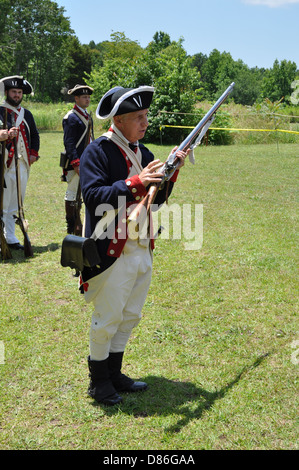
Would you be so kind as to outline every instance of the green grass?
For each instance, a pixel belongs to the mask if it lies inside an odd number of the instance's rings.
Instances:
[[[32,168],[25,201],[25,214],[29,221],[29,231],[35,258],[25,260],[21,253],[15,251],[13,260],[1,263],[1,339],[5,347],[5,362],[0,365],[1,387],[0,449],[21,449],[191,450],[200,449],[297,449],[298,364],[294,357],[294,345],[298,345],[298,312],[297,189],[298,147],[292,144],[243,146],[203,147],[196,150],[196,167],[186,164],[180,175],[169,203],[203,204],[204,235],[202,248],[198,251],[185,250],[185,240],[166,240],[161,237],[156,243],[153,279],[140,324],[133,333],[125,354],[124,370],[134,378],[148,381],[149,388],[144,394],[124,395],[124,403],[112,409],[97,405],[87,396],[88,376],[87,364],[89,327],[92,307],[85,304],[70,270],[60,266],[61,241],[65,235],[64,202],[65,184],[60,182],[59,154],[62,148],[62,132],[41,133],[41,158]],[[170,147],[150,146],[158,158],[165,160]]]

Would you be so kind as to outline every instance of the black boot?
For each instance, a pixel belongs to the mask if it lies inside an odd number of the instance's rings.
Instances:
[[[134,380],[121,373],[122,361],[124,352],[118,352],[116,353],[109,353],[108,364],[110,375],[111,380],[116,390],[119,391],[133,392],[142,391],[147,389],[147,384],[144,382],[137,382],[139,381],[134,382]]]
[[[67,232],[69,234],[74,234],[75,230],[75,202],[66,200],[65,203],[65,212],[66,216]]]
[[[67,201],[66,199],[65,204],[66,221],[67,225],[67,233],[69,234],[73,234],[78,236],[82,236],[82,229],[83,229],[81,220],[80,215],[80,211],[78,214],[77,212],[78,208],[76,206],[76,202],[74,201]]]
[[[122,397],[118,395],[111,381],[108,366],[108,358],[102,361],[98,361],[90,360],[90,357],[88,357],[89,375],[91,380],[89,386],[88,390],[88,394],[98,402],[103,404],[112,406],[117,404],[122,401]]]

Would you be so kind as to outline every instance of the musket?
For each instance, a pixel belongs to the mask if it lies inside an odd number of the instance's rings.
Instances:
[[[3,260],[12,259],[12,256],[4,234],[3,211],[4,184],[5,160],[6,141],[3,141],[1,145],[2,149],[2,152],[0,156],[1,160],[0,161],[0,236],[1,256]],[[4,108],[3,129],[7,129],[7,108]]]
[[[21,190],[21,186],[19,168],[19,161],[17,143],[17,139],[15,136],[13,140],[14,148],[15,167],[16,175],[17,201],[18,203],[18,216],[14,216],[16,220],[16,222],[20,227],[24,237],[24,254],[26,258],[33,256],[33,252],[30,240],[28,234],[28,222],[29,221],[25,220]],[[16,126],[14,118],[12,113],[12,126]]]
[[[176,170],[180,162],[179,158],[177,156],[178,151],[186,151],[189,149],[193,150],[201,141],[215,117],[217,111],[232,91],[235,84],[233,81],[230,86],[226,90],[207,113],[185,139],[179,146],[175,152],[170,155],[158,173],[163,173],[162,180],[158,183],[154,183],[150,185],[146,195],[136,206],[132,211],[128,218],[128,222],[138,222],[141,214],[146,208],[146,213],[147,213],[154,201],[159,189],[165,181],[168,181],[172,176]]]
[[[82,234],[82,223],[80,214],[82,205],[81,190],[80,181],[79,179],[78,185],[75,202],[75,214],[74,233],[77,235],[81,236]]]
[[[74,224],[75,230],[74,228],[75,234],[76,234],[81,236],[82,232],[82,224],[80,215],[82,204],[81,190],[80,179],[79,181],[76,195],[75,206],[75,226]],[[94,140],[94,138],[92,126],[92,122],[91,113],[90,114],[90,118],[88,122],[88,126],[87,131],[85,138],[84,149],[86,148],[89,143],[91,135],[92,135],[92,140]]]

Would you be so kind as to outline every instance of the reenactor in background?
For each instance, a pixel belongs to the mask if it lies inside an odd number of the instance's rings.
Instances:
[[[84,85],[76,85],[74,88],[69,90],[68,94],[74,96],[75,104],[72,110],[67,113],[63,119],[64,140],[65,152],[61,154],[62,158],[60,164],[63,168],[62,180],[67,182],[67,187],[65,195],[65,208],[67,228],[67,233],[78,235],[82,235],[82,224],[80,218],[80,206],[81,196],[79,182],[79,172],[80,158],[86,146],[90,143],[93,138],[93,124],[91,115],[87,111],[90,101],[90,97],[93,92],[91,87]]]
[[[0,81],[4,83],[5,95],[5,99],[0,108],[0,118],[3,122],[5,108],[7,108],[7,116],[8,138],[6,145],[5,184],[3,200],[3,213],[4,233],[7,243],[10,248],[19,250],[23,248],[15,234],[15,216],[17,216],[18,210],[17,188],[15,162],[15,152],[13,138],[17,137],[17,146],[19,162],[19,169],[22,201],[24,201],[27,184],[31,166],[39,157],[38,153],[40,145],[39,134],[32,113],[28,110],[21,107],[21,104],[24,94],[33,94],[32,86],[21,76],[16,75],[3,78]],[[13,124],[17,120],[18,116],[23,114],[22,120],[19,124],[17,134]]]

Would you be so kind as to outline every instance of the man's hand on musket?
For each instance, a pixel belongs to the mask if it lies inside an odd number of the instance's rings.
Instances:
[[[10,130],[6,129],[0,130],[0,141],[4,141],[10,139],[12,139],[17,136],[18,132],[18,130],[16,127],[12,127]]]
[[[163,173],[159,172],[158,169],[162,167],[163,163],[158,159],[151,162],[143,169],[139,175],[139,177],[144,186],[146,187],[150,184],[155,183],[160,183],[162,179],[163,175]]]
[[[8,134],[8,138],[11,139],[12,139],[18,136],[19,129],[15,127],[13,127],[9,129]]]
[[[179,162],[176,168],[177,169],[181,168],[183,165],[184,167],[185,159],[189,153],[190,151],[190,147],[186,152],[181,150],[179,150],[176,154],[176,156],[179,160]],[[171,155],[176,152],[176,151],[178,148],[177,146],[173,148],[170,155]]]
[[[149,163],[149,165],[143,169],[139,176],[140,179],[146,188],[149,184],[156,183],[160,183],[164,174],[158,170],[163,167],[163,163],[158,159]],[[185,164],[185,159],[191,150],[189,148],[186,152],[182,150],[178,151],[176,155],[179,161],[178,166],[177,164],[177,169],[181,168]],[[171,152],[170,156],[176,151],[178,147],[174,147]]]

